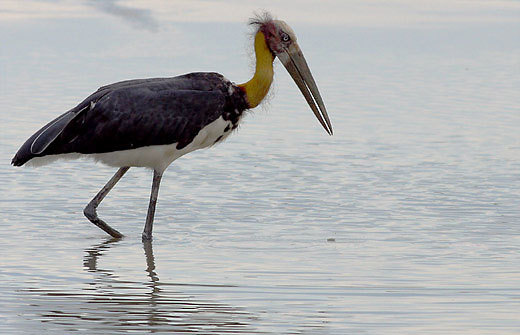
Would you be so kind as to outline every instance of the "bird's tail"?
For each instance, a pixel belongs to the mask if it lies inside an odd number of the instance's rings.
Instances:
[[[34,134],[23,144],[15,155],[11,162],[12,165],[17,166],[21,166],[33,158],[45,155],[45,151],[49,146],[61,133],[74,117],[80,114],[70,111],[61,115],[57,118],[53,120],[39,130]]]

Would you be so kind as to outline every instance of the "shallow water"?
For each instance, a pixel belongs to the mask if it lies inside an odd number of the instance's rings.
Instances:
[[[136,333],[401,334],[518,334],[520,330],[520,205],[520,31],[518,22],[478,22],[420,27],[357,27],[298,23],[293,25],[329,110],[336,135],[329,137],[318,124],[282,66],[278,65],[273,97],[246,120],[240,130],[221,145],[180,158],[166,172],[161,187],[152,243],[143,244],[140,240],[148,200],[151,171],[132,168],[98,209],[100,216],[127,236],[119,241],[111,240],[83,217],[82,208],[115,171],[87,161],[61,162],[39,169],[13,168],[8,163],[22,142],[44,123],[72,106],[101,85],[123,79],[174,75],[195,70],[219,71],[235,82],[245,81],[250,73],[246,29],[242,23],[196,23],[162,22],[152,30],[141,30],[109,16],[93,18],[48,18],[0,21],[1,53],[0,110],[0,200],[2,243],[0,266],[0,334]]]

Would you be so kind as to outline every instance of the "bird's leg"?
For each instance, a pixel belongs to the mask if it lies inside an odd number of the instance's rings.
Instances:
[[[145,226],[143,231],[142,236],[143,241],[152,239],[152,232],[154,216],[161,178],[162,178],[162,172],[158,172],[157,170],[154,170],[153,180],[149,205]]]
[[[110,235],[115,238],[120,238],[124,236],[121,233],[111,227],[98,217],[96,210],[98,206],[105,197],[115,185],[122,177],[128,171],[129,167],[121,167],[107,183],[89,203],[84,210],[84,215],[94,224],[106,232]]]

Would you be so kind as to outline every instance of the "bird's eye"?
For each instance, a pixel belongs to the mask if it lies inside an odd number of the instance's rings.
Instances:
[[[287,33],[283,32],[281,34],[281,39],[283,42],[287,42],[290,41],[290,37]]]

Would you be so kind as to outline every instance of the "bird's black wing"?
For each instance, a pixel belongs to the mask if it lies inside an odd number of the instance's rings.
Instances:
[[[76,107],[52,121],[30,137],[13,158],[13,165],[21,165],[33,157],[74,152],[87,154],[117,151],[153,145],[177,143],[177,149],[187,146],[203,127],[220,117],[236,113],[237,109],[243,110],[244,106],[239,104],[243,99],[229,93],[230,83],[220,75],[213,73],[193,73],[178,77],[134,80],[126,81],[102,87]]]
[[[120,90],[105,96],[95,104],[93,108],[73,120],[64,130],[58,139],[49,146],[48,154],[65,152],[94,153],[108,152],[131,149],[145,146],[177,143],[177,148],[180,149],[188,145],[203,127],[215,120],[223,113],[226,100],[222,92],[216,91],[179,90],[153,92],[139,88]]]

